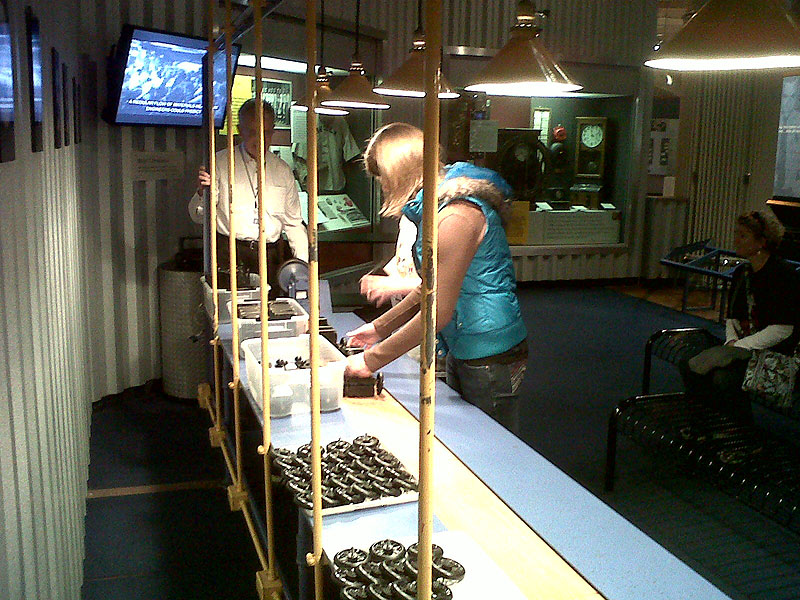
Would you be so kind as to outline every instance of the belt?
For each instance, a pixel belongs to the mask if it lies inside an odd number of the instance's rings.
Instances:
[[[258,240],[245,240],[236,238],[236,245],[239,247],[246,248],[253,251],[258,251]],[[224,234],[218,233],[218,237],[223,239],[227,243],[229,243],[230,236]],[[267,243],[267,247],[274,247],[277,245],[277,241]]]
[[[465,359],[460,362],[472,366],[480,366],[494,364],[509,364],[521,361],[526,361],[528,357],[528,353],[527,338],[507,351],[494,355],[486,357],[474,359]]]

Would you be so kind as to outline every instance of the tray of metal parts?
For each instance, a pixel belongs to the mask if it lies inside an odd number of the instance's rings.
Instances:
[[[387,539],[373,543],[368,550],[357,548],[347,548],[336,553],[331,561],[332,577],[339,591],[339,599],[344,600],[412,600],[417,598],[417,543],[412,544],[407,548],[395,540]],[[464,579],[465,568],[455,560],[445,557],[441,547],[433,543],[432,588],[431,600],[449,600],[454,597],[451,588]]]
[[[309,324],[309,315],[305,310],[296,300],[289,298],[279,298],[268,302],[268,337],[273,338],[295,337],[307,332]],[[260,315],[261,304],[259,300],[248,300],[238,303],[237,311],[239,330],[239,337],[241,341],[261,336],[262,330]],[[230,314],[232,303],[228,301],[227,308]]]
[[[417,480],[391,452],[381,447],[377,437],[366,434],[355,438],[352,442],[337,439],[322,448],[322,487],[323,515],[335,514],[375,507],[416,501],[418,497]],[[295,502],[302,509],[310,512],[312,508],[311,491],[311,447],[307,443],[295,452],[284,448],[275,448],[271,451],[275,475],[279,477],[282,484],[293,494]]]

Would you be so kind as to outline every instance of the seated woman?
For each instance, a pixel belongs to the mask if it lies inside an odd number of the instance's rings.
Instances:
[[[795,269],[776,254],[785,229],[770,211],[751,211],[737,217],[734,244],[737,254],[748,260],[734,272],[729,302],[725,346],[708,349],[680,365],[688,393],[741,421],[750,422],[752,418],[749,398],[741,389],[752,351],[766,349],[789,355],[793,353],[800,337],[800,330],[797,326],[800,285]]]
[[[507,184],[495,171],[460,162],[441,169],[438,190],[438,239],[437,328],[447,348],[447,382],[467,400],[515,433],[518,429],[518,392],[527,363],[527,334],[516,295],[516,282],[509,248],[500,218],[512,191]],[[379,179],[383,193],[382,215],[398,217],[405,214],[419,229],[413,249],[414,262],[419,271],[422,254],[422,224],[423,132],[407,123],[393,123],[377,130],[364,153],[367,172]],[[351,345],[370,346],[365,352],[349,357],[346,374],[368,376],[420,343],[423,325],[419,309],[421,290],[417,288],[381,317],[349,333]]]

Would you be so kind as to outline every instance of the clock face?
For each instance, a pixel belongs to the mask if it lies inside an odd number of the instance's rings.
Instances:
[[[604,135],[603,128],[598,124],[589,124],[584,127],[581,133],[581,142],[588,148],[595,148],[602,143]]]

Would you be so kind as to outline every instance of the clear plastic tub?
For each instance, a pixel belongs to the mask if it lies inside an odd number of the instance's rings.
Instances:
[[[305,309],[295,300],[290,298],[277,298],[275,302],[283,302],[289,305],[294,315],[287,319],[270,319],[268,327],[268,334],[269,338],[295,337],[308,332],[309,316]],[[240,318],[238,322],[239,330],[239,340],[242,341],[261,336],[261,320]],[[238,302],[240,307],[245,304],[253,304],[260,306],[259,300],[247,300]],[[232,304],[230,301],[226,304],[227,314],[231,314]]]
[[[291,369],[277,368],[273,366],[269,370],[270,388],[270,407],[271,417],[282,417],[302,411],[308,412],[310,404],[310,369]],[[337,348],[326,339],[320,336],[320,403],[322,412],[330,412],[338,410],[343,393],[343,377],[346,363],[346,359]],[[304,334],[296,337],[269,339],[269,359],[272,366],[281,358],[293,365],[297,356],[304,360],[309,360],[309,334]],[[245,358],[248,386],[257,403],[262,401],[261,338],[252,338],[241,343],[241,348]]]
[[[226,289],[218,288],[219,315],[219,323],[227,323],[231,322],[231,317],[228,305],[230,304],[231,296],[231,291]],[[205,274],[201,279],[204,297],[204,307],[210,319],[213,319],[214,309],[212,288],[210,286],[210,282],[206,280]],[[260,297],[260,288],[256,287],[255,288],[243,289],[238,290],[237,297],[239,301],[250,300],[258,300]]]

